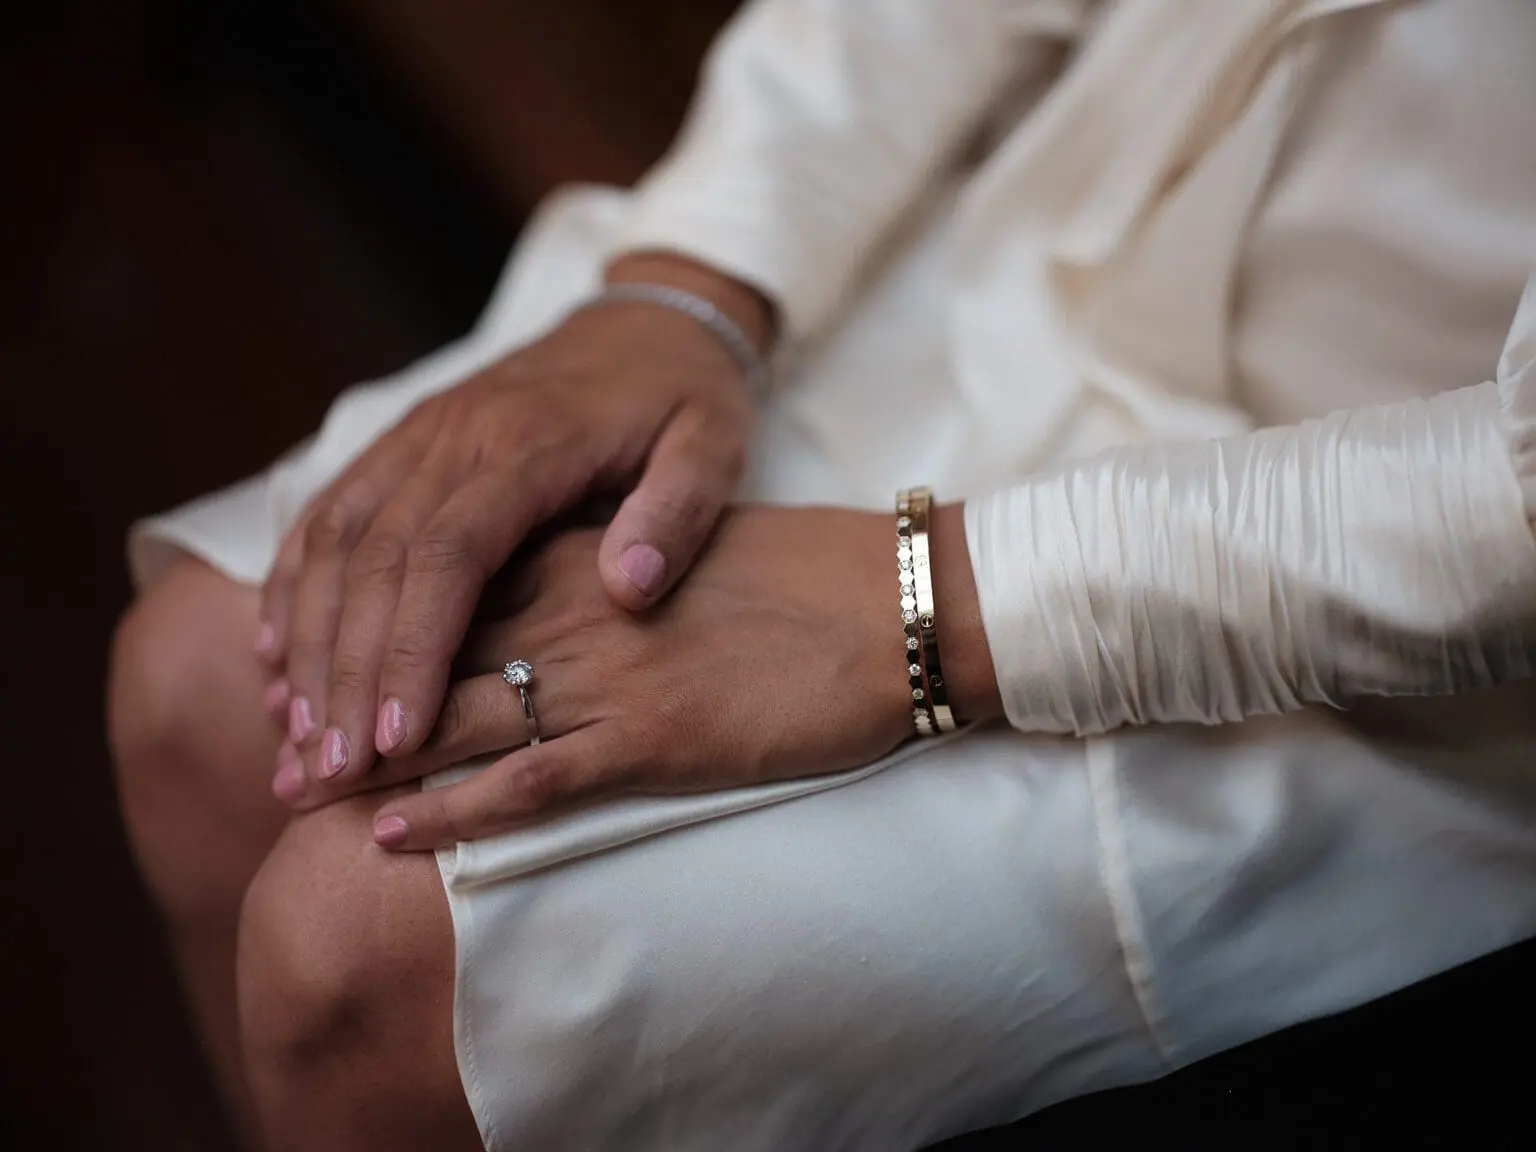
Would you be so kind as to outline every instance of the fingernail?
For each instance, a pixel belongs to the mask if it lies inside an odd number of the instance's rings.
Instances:
[[[277,654],[278,642],[276,630],[270,623],[263,622],[259,628],[255,642],[255,650],[259,656],[268,657]]]
[[[380,753],[388,753],[399,747],[406,738],[406,722],[403,706],[397,698],[392,697],[386,700],[380,711],[375,735],[377,748]]]
[[[409,829],[404,819],[396,815],[386,815],[376,820],[373,831],[376,843],[384,847],[395,848],[402,846],[408,837]]]
[[[289,738],[296,747],[303,744],[313,732],[316,726],[310,704],[307,697],[301,695],[293,698],[290,705],[289,718]]]
[[[644,595],[653,596],[661,592],[666,570],[666,561],[659,551],[649,545],[635,544],[627,548],[621,555],[618,562],[619,569],[634,587]]]
[[[263,706],[267,714],[275,718],[280,718],[285,714],[288,708],[291,692],[291,686],[287,680],[281,678],[272,682],[265,691],[263,698]]]
[[[296,803],[303,796],[305,789],[305,777],[303,767],[297,752],[291,744],[285,743],[279,751],[277,759],[277,770],[272,782],[272,790],[279,800],[288,804]]]
[[[330,727],[326,731],[322,744],[320,759],[317,768],[320,779],[330,779],[342,771],[347,765],[349,754],[348,744],[345,734],[335,727]]]

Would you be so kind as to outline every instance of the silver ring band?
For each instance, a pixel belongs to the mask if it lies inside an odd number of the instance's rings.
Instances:
[[[528,661],[516,660],[505,664],[502,675],[504,681],[517,690],[519,694],[528,729],[528,746],[540,744],[540,733],[529,687],[533,678],[533,667]]]

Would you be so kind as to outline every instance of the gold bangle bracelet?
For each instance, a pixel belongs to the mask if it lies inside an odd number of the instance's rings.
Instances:
[[[910,522],[915,598],[926,699],[934,727],[941,733],[953,731],[956,727],[953,711],[947,704],[947,685],[943,676],[937,635],[936,606],[932,577],[932,562],[928,528],[933,493],[926,486],[905,490],[898,498],[898,506],[905,504]]]
[[[921,644],[916,595],[912,533],[912,520],[904,503],[899,500],[897,511],[897,552],[901,615],[904,635],[904,664],[913,703],[913,725],[918,736],[932,736],[935,731],[935,720],[928,704],[926,687],[921,664]]]

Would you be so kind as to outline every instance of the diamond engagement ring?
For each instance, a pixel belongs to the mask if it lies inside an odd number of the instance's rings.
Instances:
[[[540,743],[540,733],[529,688],[533,678],[533,667],[528,661],[516,660],[505,664],[502,675],[503,679],[519,693],[528,729],[528,744],[532,746]]]

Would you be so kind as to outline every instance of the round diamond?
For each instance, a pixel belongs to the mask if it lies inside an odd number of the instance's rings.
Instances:
[[[917,637],[906,637],[906,646],[909,651],[916,651],[919,646],[919,641]]]
[[[910,676],[916,677],[921,675],[922,670],[919,664],[914,663],[909,665],[908,671]]]
[[[905,528],[910,526],[911,522],[910,518],[906,516],[899,516],[897,522],[898,528]]]
[[[514,687],[522,687],[531,683],[533,672],[532,665],[525,660],[516,660],[505,665],[502,675],[505,682]]]
[[[911,623],[916,621],[917,617],[917,613],[914,610],[908,609],[903,612],[902,617],[905,623]]]
[[[912,690],[912,696],[914,700],[920,701],[924,699],[925,695],[924,690],[920,688]]]

